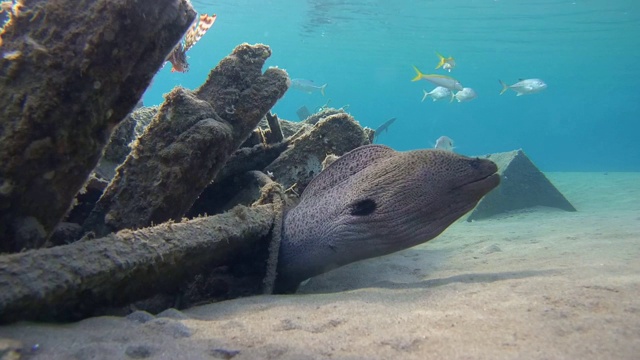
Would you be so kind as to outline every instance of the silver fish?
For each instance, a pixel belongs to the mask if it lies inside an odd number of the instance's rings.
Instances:
[[[477,96],[476,92],[471,88],[464,87],[463,90],[457,92],[454,96],[457,100],[459,102],[467,102],[472,100],[476,98]]]
[[[395,117],[386,121],[381,125],[377,128],[375,129],[374,134],[374,140],[383,132],[388,131],[389,126],[395,122],[396,118]]]
[[[327,84],[320,86],[315,85],[314,81],[303,79],[291,79],[291,86],[296,89],[305,92],[309,94],[313,93],[315,91],[319,91],[325,97],[325,89]]]
[[[454,144],[452,139],[446,136],[441,136],[436,140],[435,149],[438,149],[448,151],[453,151],[454,146],[452,145]]]
[[[440,86],[439,86],[435,88],[430,92],[425,91],[427,90],[423,90],[424,96],[423,94],[422,102],[424,102],[427,97],[431,97],[433,101],[438,101],[447,98],[449,98],[451,102],[453,98],[452,96],[452,92],[448,89],[444,87]]]
[[[540,79],[534,79],[520,79],[516,84],[508,85],[499,79],[499,81],[502,87],[500,94],[501,95],[509,89],[514,90],[518,96],[529,94],[537,93],[547,88],[547,84]]]

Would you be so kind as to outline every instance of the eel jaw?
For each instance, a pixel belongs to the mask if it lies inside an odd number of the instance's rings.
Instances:
[[[456,189],[461,189],[464,191],[468,191],[480,195],[478,201],[485,195],[491,191],[491,190],[499,185],[500,181],[500,175],[495,172],[473,181],[466,183]]]

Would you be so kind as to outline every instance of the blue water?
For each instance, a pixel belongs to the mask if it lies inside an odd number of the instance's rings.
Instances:
[[[457,153],[476,155],[522,148],[543,171],[640,171],[640,0],[338,0],[259,1],[251,0],[193,0],[197,12],[218,14],[216,24],[189,53],[191,69],[187,74],[171,73],[167,65],[159,72],[144,99],[145,105],[161,104],[162,95],[177,85],[195,89],[203,83],[210,69],[242,42],[268,44],[274,53],[266,65],[284,68],[292,78],[310,79],[319,85],[328,83],[325,98],[319,93],[308,94],[290,89],[273,109],[282,119],[297,120],[296,110],[304,105],[313,110],[327,103],[334,107],[348,106],[348,110],[363,126],[376,127],[391,117],[399,119],[378,140],[398,150],[432,147],[439,136],[446,135],[454,139]],[[476,89],[478,98],[469,103],[421,102],[422,90],[435,87],[425,81],[412,82],[414,64],[426,73],[447,74],[434,68],[438,61],[435,51],[456,58],[457,66],[450,74],[466,86]],[[511,84],[521,78],[542,78],[549,86],[543,93],[517,97],[512,90],[500,96],[499,79]]]

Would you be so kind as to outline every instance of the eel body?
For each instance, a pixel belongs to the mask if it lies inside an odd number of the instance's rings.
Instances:
[[[275,288],[276,293],[294,293],[301,281],[352,262],[396,252],[422,243],[434,238],[455,221],[474,207],[482,197],[498,185],[500,180],[496,165],[489,160],[462,156],[451,152],[433,149],[399,152],[382,145],[367,145],[356,149],[342,156],[314,178],[301,195],[299,204],[285,214],[283,225]]]

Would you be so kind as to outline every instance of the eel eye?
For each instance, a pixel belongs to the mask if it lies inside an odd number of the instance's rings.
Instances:
[[[472,169],[476,170],[480,169],[481,165],[482,165],[482,161],[478,158],[476,157],[470,161],[470,165],[472,168]]]
[[[371,199],[362,199],[364,200],[359,200],[349,205],[349,210],[351,215],[358,216],[363,216],[371,214],[375,211],[377,205],[375,201]]]

